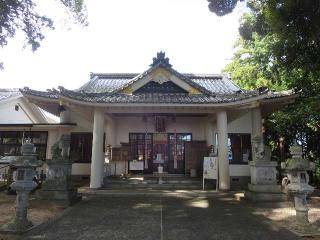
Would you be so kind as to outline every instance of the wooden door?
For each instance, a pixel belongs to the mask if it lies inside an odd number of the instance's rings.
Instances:
[[[169,149],[169,150],[168,172],[174,174],[184,174],[185,172],[185,142],[191,141],[192,139],[192,134],[188,133],[170,133],[169,135],[168,133]]]
[[[153,171],[157,173],[159,164],[154,162],[157,158],[157,156],[161,156],[162,160],[164,161],[163,164],[160,164],[163,166],[163,170],[164,172],[168,172],[168,141],[167,134],[165,133],[154,133],[153,136]]]
[[[208,155],[208,148],[206,142],[207,141],[192,141],[188,142],[185,142],[185,172],[186,174],[190,174],[190,169],[196,169],[198,173],[198,175],[201,175],[203,170],[203,158]]]

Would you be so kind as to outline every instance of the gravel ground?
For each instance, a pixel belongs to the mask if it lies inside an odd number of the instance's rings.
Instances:
[[[59,214],[61,214],[65,208],[65,207],[52,201],[38,200],[32,195],[30,196],[28,216],[31,221],[36,225],[41,223],[46,222]],[[15,213],[15,203],[16,195],[8,195],[4,192],[0,192],[0,226],[1,226],[9,222],[13,217]],[[0,240],[17,239],[15,236],[4,234],[0,234]]]
[[[277,225],[288,229],[289,230],[293,230],[295,227],[295,222],[296,215],[293,202],[288,202],[272,203],[268,203],[260,203],[250,204],[250,206],[253,210],[254,214],[263,216],[267,218]],[[320,197],[314,196],[310,199],[308,199],[309,217],[309,221],[315,228],[319,229],[319,235],[320,233]],[[315,236],[311,239],[316,239],[320,240],[320,236]]]

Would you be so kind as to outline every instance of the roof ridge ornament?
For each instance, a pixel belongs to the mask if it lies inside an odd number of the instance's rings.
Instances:
[[[157,65],[163,65],[163,66],[171,68],[172,66],[169,62],[169,58],[167,57],[165,57],[165,52],[164,52],[161,51],[157,53],[157,57],[154,57],[153,59],[153,63],[149,65],[151,66],[149,67],[153,67]]]

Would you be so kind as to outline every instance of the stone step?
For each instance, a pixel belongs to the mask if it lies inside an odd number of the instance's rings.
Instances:
[[[115,189],[113,190],[120,189],[152,189],[167,190],[165,189],[172,190],[198,190],[202,189],[202,185],[200,184],[106,184],[104,187],[104,189]]]
[[[140,181],[124,180],[126,181],[120,180],[105,180],[105,183],[114,184],[157,184],[158,182],[158,180],[146,180]],[[194,181],[188,180],[163,180],[163,183],[170,184],[201,184],[202,182],[203,181],[195,180]]]
[[[174,175],[166,176],[162,177],[162,184],[158,184],[159,178],[155,176],[149,175],[130,175],[132,176],[120,177],[106,177],[104,180],[104,188],[107,189],[123,190],[124,189],[148,189],[171,190],[202,190],[202,179],[198,178],[193,178],[187,177],[183,175]]]

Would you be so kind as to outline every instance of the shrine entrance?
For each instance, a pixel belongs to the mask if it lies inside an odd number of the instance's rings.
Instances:
[[[163,166],[163,171],[172,174],[185,174],[185,142],[192,140],[192,133],[129,133],[129,140],[131,152],[131,158],[134,163],[130,165],[132,166],[139,166],[136,168],[130,167],[129,162],[129,171],[136,173],[138,172],[145,173],[150,173],[157,172],[159,165]]]

